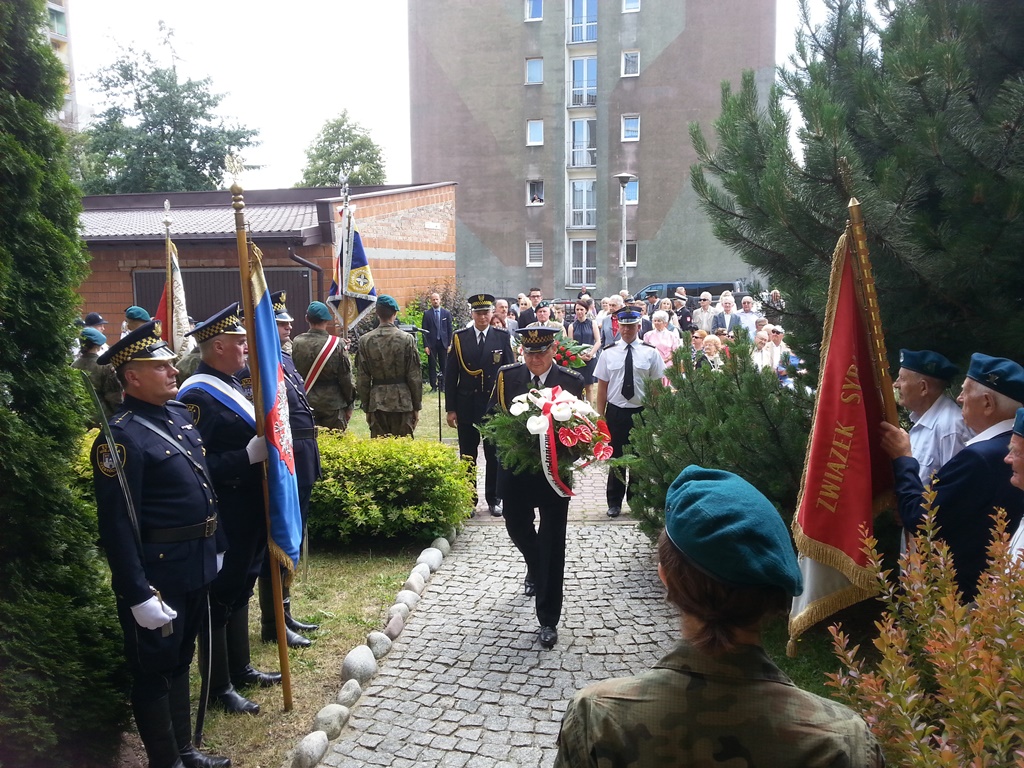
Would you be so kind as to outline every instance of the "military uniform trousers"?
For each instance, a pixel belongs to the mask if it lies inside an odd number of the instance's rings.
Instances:
[[[636,414],[642,412],[644,408],[622,408],[607,402],[605,415],[611,437],[611,446],[613,450],[611,458],[620,458],[624,453],[624,447],[629,441],[629,437]],[[635,484],[631,472],[627,483],[623,478],[627,470],[623,468],[609,468],[606,489],[606,499],[609,507],[620,507],[624,497],[628,500],[632,495]]]
[[[552,490],[549,497],[536,506],[534,501],[514,493],[505,492],[503,512],[507,533],[527,563],[527,576],[534,582],[536,590],[536,612],[539,626],[558,626],[563,602],[563,583],[569,498],[559,498]],[[542,475],[515,476],[509,475],[509,482],[525,484],[548,483]],[[535,509],[540,513],[539,529],[535,527]]]

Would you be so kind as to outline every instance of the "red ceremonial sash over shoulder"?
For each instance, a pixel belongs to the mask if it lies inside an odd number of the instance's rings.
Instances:
[[[331,355],[338,346],[340,342],[339,337],[329,334],[319,353],[313,362],[304,383],[307,391],[314,386]]]

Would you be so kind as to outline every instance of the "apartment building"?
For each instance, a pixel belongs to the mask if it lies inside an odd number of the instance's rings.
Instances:
[[[457,273],[465,288],[509,296],[536,284],[549,296],[572,296],[585,284],[604,296],[623,287],[623,271],[631,291],[656,280],[728,281],[750,278],[750,268],[714,238],[690,185],[690,166],[697,160],[688,137],[688,123],[696,121],[708,132],[719,113],[722,81],[738,85],[743,70],[754,70],[764,94],[774,77],[776,0],[413,0],[409,4],[410,77],[413,181],[457,181]]]

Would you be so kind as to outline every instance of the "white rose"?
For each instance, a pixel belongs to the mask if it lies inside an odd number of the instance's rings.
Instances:
[[[549,421],[547,416],[541,415],[536,415],[529,418],[526,425],[529,432],[535,435],[541,435],[547,433]]]

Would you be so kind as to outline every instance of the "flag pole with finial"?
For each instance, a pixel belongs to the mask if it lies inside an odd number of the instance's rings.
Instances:
[[[248,341],[248,360],[251,377],[257,436],[265,436],[265,420],[256,336],[254,306],[251,276],[252,264],[244,215],[245,205],[243,191],[238,180],[244,166],[241,159],[233,155],[228,155],[225,160],[225,166],[233,181],[230,188],[234,212],[245,328]],[[290,670],[283,609],[283,593],[280,568],[275,565],[269,569],[273,595],[284,706],[284,711],[291,711],[292,705]],[[270,500],[266,460],[261,463],[262,485],[267,535],[269,540],[271,528],[270,511]]]
[[[170,236],[170,226],[172,222],[170,215],[170,204],[169,199],[165,199],[164,204],[165,215],[163,221],[165,229],[165,262],[166,328],[163,337],[168,340],[173,351],[177,353],[180,350],[174,349],[174,326],[173,322],[174,312],[173,272],[172,263],[172,244]]]

